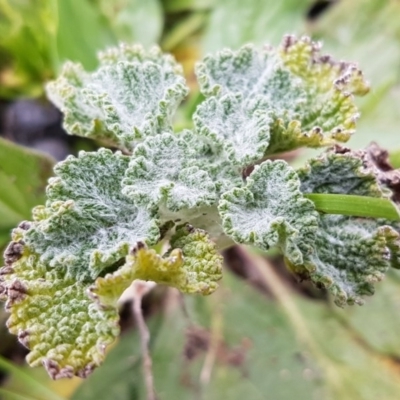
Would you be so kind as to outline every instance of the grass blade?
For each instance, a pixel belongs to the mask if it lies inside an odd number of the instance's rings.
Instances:
[[[388,199],[377,198],[362,196],[335,194],[317,194],[313,193],[304,195],[307,198],[314,202],[316,209],[320,212],[330,214],[338,214],[361,217],[382,218],[393,221],[400,221],[400,213],[396,206]]]

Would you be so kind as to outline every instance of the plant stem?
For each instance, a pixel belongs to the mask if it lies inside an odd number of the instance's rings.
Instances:
[[[221,311],[219,305],[218,305],[213,313],[211,323],[211,328],[209,346],[200,375],[200,382],[203,387],[207,386],[209,383],[211,378],[212,372],[216,359],[217,355],[218,347],[222,338],[222,316]]]
[[[143,296],[151,290],[155,286],[155,282],[134,281],[134,287],[133,306],[132,308],[139,332],[141,341],[142,364],[147,396],[147,400],[156,400],[156,396],[154,386],[154,380],[152,368],[152,361],[149,349],[150,333],[148,328],[145,322],[142,310],[142,302]]]

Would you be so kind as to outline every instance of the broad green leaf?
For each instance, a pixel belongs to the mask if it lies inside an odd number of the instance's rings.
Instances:
[[[117,308],[97,307],[87,295],[88,283],[79,282],[62,266],[55,268],[41,262],[38,254],[25,244],[26,226],[14,230],[13,239],[5,254],[6,266],[1,269],[0,276],[1,298],[7,299],[6,310],[11,313],[7,323],[10,332],[18,336],[19,341],[30,350],[26,361],[32,366],[44,366],[49,374],[54,379],[76,375],[85,377],[102,362],[106,346],[112,342],[119,332]]]
[[[400,320],[397,316],[397,312],[400,301],[400,283],[397,270],[394,272],[390,271],[382,285],[376,286],[376,292],[365,307],[355,307],[349,308],[345,311],[337,309],[338,317],[345,321],[344,323],[348,326],[373,350],[389,357],[395,358],[399,357],[400,353],[398,330],[400,325]]]
[[[271,0],[249,0],[245,2],[238,0],[218,0],[211,13],[209,25],[205,33],[203,41],[203,48],[205,53],[218,51],[226,47],[237,49],[241,46],[250,42],[259,45],[264,45],[265,43],[278,44],[282,36],[290,32],[297,34],[303,34],[305,29],[304,18],[307,7],[313,2],[310,0],[282,0],[278,2]]]
[[[237,242],[253,245],[264,250],[268,250],[272,247],[279,247],[285,256],[296,264],[303,262],[303,252],[308,253],[313,244],[313,239],[318,226],[318,215],[311,201],[303,197],[300,191],[300,181],[295,171],[284,161],[272,161],[268,160],[256,167],[247,179],[245,188],[235,188],[222,195],[219,205],[219,211],[222,219],[222,223],[225,233]]]
[[[35,396],[35,400],[40,396],[43,400],[65,400],[40,380],[31,375],[30,371],[26,371],[24,367],[16,365],[12,362],[0,355],[0,370],[9,374],[7,381],[7,383],[3,383],[2,386],[10,390],[11,394],[16,388],[19,392],[23,386],[23,395],[27,394]],[[12,399],[12,397],[5,397],[4,400]]]
[[[394,169],[390,163],[387,151],[381,148],[375,143],[371,143],[368,147],[362,150],[353,151],[348,148],[337,146],[329,150],[318,157],[309,159],[304,167],[299,169],[298,173],[302,183],[301,190],[305,193],[325,193],[351,195],[368,196],[380,198],[389,198],[396,203],[400,203],[400,169]],[[392,214],[395,219],[395,212]]]
[[[157,43],[162,31],[163,25],[163,18],[161,6],[159,0],[148,0],[144,1],[136,0],[115,0],[111,1],[105,0],[92,0],[92,2],[99,10],[106,19],[114,34],[120,41],[128,43],[140,43],[145,46],[153,45]],[[98,45],[96,48],[99,49]]]
[[[171,123],[173,115],[180,103],[187,93],[184,79],[181,75],[181,68],[175,62],[171,56],[163,55],[159,49],[155,47],[146,52],[140,45],[121,45],[117,48],[111,48],[99,56],[100,66],[93,72],[86,72],[80,64],[66,63],[58,79],[48,84],[47,93],[50,99],[64,114],[64,125],[68,133],[101,140],[130,151],[140,139],[166,131],[172,131]]]
[[[50,0],[55,2],[57,11],[56,44],[57,55],[60,63],[62,63],[68,60],[79,62],[87,69],[91,70],[97,66],[98,62],[96,55],[98,51],[108,46],[115,45],[118,41],[118,37],[106,19],[102,15],[98,6],[92,0],[81,0],[77,2],[73,0]],[[54,73],[57,74],[62,64],[57,64]],[[74,29],[71,29],[71,21],[73,21]]]
[[[301,188],[302,192],[307,194],[314,193],[325,193],[350,195],[369,196],[378,198],[387,197],[390,193],[384,191],[379,184],[377,177],[378,170],[370,158],[368,152],[363,150],[353,151],[347,148],[338,146],[331,149],[317,157],[309,159],[304,166],[298,170],[298,174],[301,181]]]
[[[23,219],[29,218],[32,207],[44,201],[44,190],[47,179],[51,176],[52,172],[53,160],[43,154],[22,147],[0,138],[0,229],[5,231],[10,229]]]
[[[149,319],[153,340],[151,347],[156,393],[160,399],[186,400],[199,396],[205,399],[267,399],[292,400],[294,392],[297,399],[352,400],[375,400],[380,397],[389,400],[397,400],[400,389],[398,370],[384,347],[365,346],[363,330],[375,332],[375,342],[383,341],[385,337],[391,337],[393,346],[397,344],[395,308],[382,317],[387,306],[384,296],[375,313],[368,312],[368,307],[337,311],[342,315],[348,315],[350,323],[353,314],[363,311],[363,324],[356,329],[342,322],[325,302],[303,297],[291,291],[287,282],[280,282],[278,290],[281,294],[273,299],[228,273],[224,278],[222,287],[213,297],[185,297],[185,303],[189,318],[183,314],[179,305],[169,305],[168,313]],[[95,400],[105,391],[116,394],[115,399],[145,398],[145,388],[137,353],[138,337],[133,334],[124,338],[110,353],[105,363],[109,368],[102,374],[100,368],[75,392],[74,400]],[[210,379],[199,378],[204,370],[210,373]],[[275,280],[266,283],[269,289],[275,284]],[[393,330],[384,329],[389,325]]]
[[[43,90],[43,84],[59,72],[60,63],[70,60],[82,63],[86,69],[94,69],[98,63],[96,56],[98,51],[112,45],[116,45],[118,41],[142,43],[144,45],[152,45],[156,43],[162,30],[162,13],[158,0],[141,1],[137,0],[115,0],[111,1],[95,0],[39,0],[32,2],[3,0],[0,5],[0,50],[5,56],[1,63],[2,73],[0,77],[1,86],[0,93],[7,96],[18,94],[40,95]],[[70,28],[73,20],[75,29]]]
[[[66,268],[73,277],[78,281],[96,278],[102,270],[113,265],[128,254],[130,247],[141,241],[151,244],[156,244],[159,235],[158,224],[153,212],[144,208],[138,208],[132,200],[121,194],[120,183],[129,162],[129,157],[123,156],[120,152],[114,153],[106,149],[101,149],[94,153],[80,152],[78,157],[70,156],[54,168],[56,176],[49,181],[46,206],[37,206],[33,212],[34,220],[26,236],[26,241],[40,256],[41,262],[47,266],[57,268]]]

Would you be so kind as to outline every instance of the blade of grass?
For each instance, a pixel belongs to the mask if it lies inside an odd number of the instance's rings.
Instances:
[[[50,400],[65,400],[56,393],[40,382],[22,370],[21,368],[17,367],[7,360],[4,357],[0,356],[0,369],[14,375],[18,379],[29,387],[36,392],[42,394],[41,400],[49,399]]]
[[[0,387],[0,395],[3,395],[8,397],[4,397],[4,399],[6,398],[9,400],[41,400],[35,397],[29,396],[28,396],[24,394],[17,393],[13,391],[8,390]],[[3,399],[3,397],[1,397],[2,399]]]
[[[306,194],[305,197],[313,201],[317,210],[318,211],[329,214],[338,214],[361,217],[379,218],[383,218],[394,221],[400,221],[400,214],[398,209],[390,200],[363,196],[332,194],[313,194]]]

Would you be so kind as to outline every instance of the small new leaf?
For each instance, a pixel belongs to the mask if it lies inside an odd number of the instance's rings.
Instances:
[[[47,89],[48,98],[64,113],[64,126],[68,133],[100,140],[129,151],[133,149],[136,143],[147,136],[157,134],[163,131],[172,131],[171,120],[177,108],[188,92],[180,67],[171,56],[163,55],[158,48],[154,48],[147,52],[140,46],[121,45],[119,48],[111,49],[99,56],[100,66],[94,72],[86,72],[80,64],[66,63],[58,79],[48,84]]]
[[[90,290],[93,297],[98,299],[100,304],[114,306],[124,290],[136,279],[152,281],[174,287],[184,293],[208,295],[215,291],[222,276],[222,257],[217,251],[214,244],[204,231],[187,226],[181,226],[171,240],[171,250],[164,256],[157,254],[155,250],[148,248],[144,243],[138,243],[127,257],[127,263],[117,271],[104,277],[99,277]]]
[[[318,227],[318,215],[312,202],[304,198],[299,190],[300,182],[295,171],[284,161],[272,161],[268,160],[257,166],[247,180],[246,186],[242,188],[235,188],[223,195],[219,204],[219,210],[225,232],[237,242],[254,245],[262,249],[267,250],[275,246],[279,247],[285,256],[294,263],[302,263],[304,254],[309,251],[313,241],[313,237]]]

